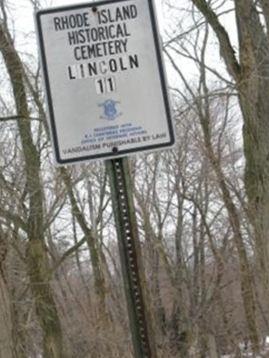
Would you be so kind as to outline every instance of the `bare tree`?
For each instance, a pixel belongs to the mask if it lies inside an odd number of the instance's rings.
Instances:
[[[43,341],[44,357],[63,357],[62,335],[60,323],[57,312],[51,288],[48,279],[48,271],[49,263],[45,244],[42,187],[40,181],[40,160],[38,151],[33,141],[33,136],[31,130],[30,113],[27,98],[24,76],[24,70],[23,65],[16,49],[10,33],[7,26],[7,15],[3,5],[2,9],[0,28],[0,49],[10,80],[13,92],[16,108],[17,122],[24,158],[24,163],[26,179],[26,190],[25,195],[29,209],[27,215],[24,225],[28,237],[27,258],[27,266],[33,294],[36,306],[36,313],[43,332]]]
[[[250,0],[237,0],[233,2],[235,13],[238,36],[239,46],[237,55],[226,30],[219,19],[218,15],[210,1],[202,0],[192,0],[192,2],[200,12],[213,30],[218,41],[221,56],[225,62],[227,70],[230,76],[234,80],[244,121],[243,133],[244,143],[244,152],[246,161],[245,174],[245,186],[249,202],[249,214],[255,233],[255,249],[261,272],[263,272],[263,280],[267,297],[269,286],[269,247],[268,243],[269,221],[269,164],[268,160],[269,146],[268,138],[269,126],[268,121],[269,105],[267,97],[269,86],[268,74],[269,58],[268,26],[269,22],[268,4],[267,0],[256,1]],[[266,26],[262,25],[264,19]]]

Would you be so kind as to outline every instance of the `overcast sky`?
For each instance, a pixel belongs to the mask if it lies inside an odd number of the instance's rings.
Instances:
[[[34,19],[32,10],[32,6],[29,0],[10,0],[9,2],[12,12],[12,16],[15,20],[16,28],[22,31],[24,30],[27,31],[34,29]],[[90,3],[86,0],[42,0],[39,2],[43,5],[43,8],[68,5],[73,4]],[[162,0],[155,0],[157,10],[157,14],[159,22],[162,23]]]
[[[16,45],[19,45],[19,51],[29,53],[36,57],[37,55],[36,37],[35,33],[33,7],[30,0],[9,0],[12,16],[16,30]],[[191,13],[192,3],[190,0],[169,0],[173,7],[170,11],[167,7],[163,8],[162,4],[163,0],[155,0],[159,25],[162,36],[166,37],[165,33],[176,34],[186,31],[193,26]],[[237,40],[233,13],[226,10],[232,9],[233,4],[230,0],[226,0],[220,11],[225,10],[225,14],[221,16],[220,20],[228,31],[231,37],[232,41],[236,49]],[[208,52],[208,63],[226,75],[225,67],[220,57],[216,39],[211,37],[210,49]],[[184,70],[188,78],[195,81],[197,76],[197,69],[193,62],[185,59],[183,57],[175,59],[180,62],[181,66]],[[86,0],[39,0],[44,8],[55,6],[60,6],[73,4],[90,3]],[[171,67],[166,61],[169,82],[172,86],[179,85],[180,80]],[[195,16],[200,17],[197,11]]]
[[[11,14],[10,13],[13,22],[12,26],[14,26],[16,35],[16,45],[19,51],[30,54],[36,56],[37,52],[34,19],[33,7],[30,0],[9,0],[9,6]],[[86,0],[39,0],[43,8],[68,5],[73,4],[90,3]],[[164,22],[163,18],[162,5],[162,0],[155,0],[156,7],[159,26],[163,33]]]

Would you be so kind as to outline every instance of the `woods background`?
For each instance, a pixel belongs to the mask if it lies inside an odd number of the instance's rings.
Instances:
[[[164,19],[163,48],[168,70],[177,138],[174,150],[130,157],[130,166],[148,295],[147,303],[152,317],[158,357],[206,357],[215,358],[223,356],[243,357],[246,352],[265,354],[266,338],[269,333],[269,102],[269,0],[183,0],[179,1],[167,0],[163,2]],[[37,56],[24,50],[24,43],[35,45],[33,33],[22,33],[13,17],[17,4],[11,0],[0,0],[0,215],[0,358],[132,357],[132,352],[107,175],[103,162],[58,169],[54,166]],[[44,1],[24,0],[30,11],[49,5]]]

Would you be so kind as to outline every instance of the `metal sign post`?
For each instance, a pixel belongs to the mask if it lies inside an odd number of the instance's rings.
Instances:
[[[109,174],[113,208],[117,230],[119,250],[121,262],[121,266],[124,284],[130,326],[134,350],[135,358],[151,358],[157,355],[153,354],[154,346],[150,344],[149,331],[150,319],[147,317],[140,277],[138,258],[139,249],[138,248],[139,242],[131,188],[129,171],[128,166],[128,162],[125,157],[106,161],[107,170]]]

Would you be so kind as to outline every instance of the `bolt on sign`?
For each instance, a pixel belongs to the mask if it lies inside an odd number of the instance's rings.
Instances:
[[[174,136],[162,60],[161,46],[159,39],[154,5],[152,0],[112,0],[46,9],[36,12],[37,30],[45,84],[46,89],[51,131],[56,161],[59,164],[70,164],[95,159],[107,159],[139,152],[160,149],[174,145]]]

